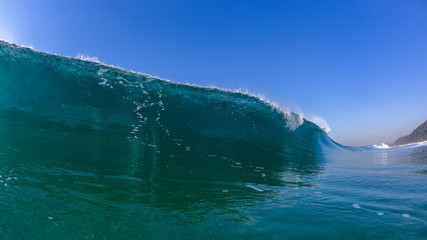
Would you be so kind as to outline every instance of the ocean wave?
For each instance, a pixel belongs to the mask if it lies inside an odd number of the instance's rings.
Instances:
[[[233,148],[248,152],[248,147],[255,155],[266,151],[281,155],[294,156],[300,154],[317,155],[321,144],[334,144],[327,135],[328,127],[320,127],[304,117],[267,100],[253,95],[247,92],[226,90],[214,87],[204,87],[173,82],[148,75],[122,69],[86,59],[64,57],[41,52],[2,41],[0,45],[0,113],[4,116],[14,114],[14,118],[37,119],[67,127],[71,133],[76,128],[85,128],[89,130],[114,133],[125,138],[135,154],[132,158],[140,158],[139,149],[167,146],[168,155],[175,155],[178,150],[170,146],[177,146],[180,150],[183,145],[191,149],[199,149],[208,160],[212,154],[221,155]]]

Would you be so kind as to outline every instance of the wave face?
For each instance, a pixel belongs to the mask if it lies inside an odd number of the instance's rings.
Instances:
[[[363,201],[355,202],[354,195],[363,196],[358,190],[364,187],[359,178],[352,174],[359,159],[373,159],[378,162],[393,162],[393,157],[385,159],[384,151],[399,152],[395,160],[407,156],[420,165],[425,163],[425,157],[419,158],[420,148],[415,155],[401,154],[402,150],[350,148],[334,143],[320,127],[298,115],[270,104],[256,97],[244,93],[180,84],[98,63],[48,54],[0,41],[0,189],[0,211],[6,216],[16,216],[0,222],[0,231],[6,239],[168,239],[210,238],[227,239],[267,238],[274,239],[310,237],[310,233],[320,233],[321,238],[354,238],[354,232],[341,232],[356,226],[365,226],[368,218],[349,216],[343,209],[358,202],[363,210],[366,205]],[[332,222],[341,226],[325,232],[324,227]],[[342,213],[351,221],[336,221],[335,216]],[[366,229],[359,229],[357,239],[369,235]],[[394,205],[389,210],[402,204],[393,195]],[[349,163],[350,168],[342,167],[343,159]],[[425,222],[419,221],[417,226],[422,230]],[[402,183],[393,181],[393,190]],[[341,184],[347,181],[353,182],[345,188]],[[414,236],[423,236],[420,229]],[[405,185],[402,191],[410,189]],[[409,206],[419,206],[412,202]],[[414,215],[418,208],[409,214]]]

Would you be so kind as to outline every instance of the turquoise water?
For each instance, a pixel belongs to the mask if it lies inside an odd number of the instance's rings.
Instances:
[[[0,41],[0,210],[2,217],[0,224],[0,239],[427,239],[427,144],[419,144],[383,149],[367,146],[358,148],[343,146],[330,139],[323,129],[299,116],[246,94],[174,83],[97,63],[47,54]]]

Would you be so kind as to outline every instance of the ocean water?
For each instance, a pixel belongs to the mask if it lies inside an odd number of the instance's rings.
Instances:
[[[0,213],[0,239],[360,239],[427,239],[427,143],[388,148],[381,146],[350,147],[334,142],[322,128],[298,115],[250,95],[242,93],[175,83],[94,62],[48,54],[0,41]]]

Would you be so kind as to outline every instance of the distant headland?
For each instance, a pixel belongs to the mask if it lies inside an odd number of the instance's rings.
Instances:
[[[424,141],[427,141],[427,121],[426,121],[423,123],[414,130],[413,132],[406,136],[401,137],[391,144],[391,146],[403,145],[413,143]]]

